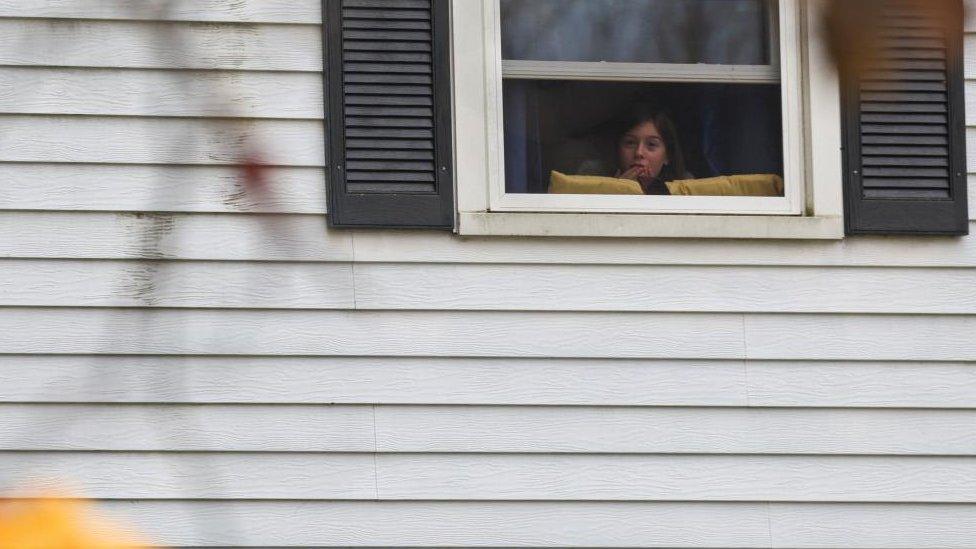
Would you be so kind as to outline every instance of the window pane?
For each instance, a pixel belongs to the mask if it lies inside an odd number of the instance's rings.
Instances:
[[[506,190],[511,193],[544,193],[548,191],[551,170],[569,174],[619,177],[622,172],[632,168],[623,138],[629,134],[635,119],[642,119],[649,110],[673,128],[668,136],[663,128],[654,127],[658,134],[675,142],[670,151],[666,145],[662,157],[668,166],[657,165],[652,168],[664,180],[716,177],[722,175],[783,174],[780,86],[776,84],[629,83],[568,81],[504,80],[504,114]],[[641,154],[654,155],[654,140]]]
[[[765,0],[501,0],[502,56],[507,60],[569,61],[654,63],[766,65],[770,63],[768,13]]]

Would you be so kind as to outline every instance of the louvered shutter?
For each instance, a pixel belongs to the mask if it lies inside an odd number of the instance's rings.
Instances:
[[[326,38],[326,85],[330,102],[325,116],[330,127],[329,204],[329,224],[338,227],[391,227],[452,228],[454,222],[449,35],[449,2],[445,0],[323,0]]]
[[[884,5],[882,18],[880,58],[861,74],[847,77],[844,83],[847,229],[849,234],[908,233],[917,234],[966,234],[969,228],[966,200],[966,174],[962,45],[962,9],[960,0],[930,0],[928,4],[891,0]],[[959,14],[948,28],[932,9],[940,1],[948,1]]]

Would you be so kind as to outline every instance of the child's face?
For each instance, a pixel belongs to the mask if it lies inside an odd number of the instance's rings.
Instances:
[[[648,121],[637,125],[624,134],[618,145],[618,160],[620,172],[634,172],[638,175],[650,178],[657,177],[663,166],[668,161],[665,143],[656,126],[653,122]]]

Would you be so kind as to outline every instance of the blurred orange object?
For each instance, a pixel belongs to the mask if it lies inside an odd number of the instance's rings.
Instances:
[[[144,548],[150,546],[139,542],[131,535],[94,515],[84,500],[48,498],[32,500],[0,500],[0,549],[105,549]]]
[[[823,23],[828,42],[828,48],[841,74],[847,79],[854,80],[868,76],[869,71],[883,71],[887,69],[883,60],[891,56],[885,50],[907,47],[898,41],[912,36],[912,29],[904,26],[910,27],[913,20],[927,22],[937,27],[948,29],[960,24],[962,1],[956,0],[827,0]]]

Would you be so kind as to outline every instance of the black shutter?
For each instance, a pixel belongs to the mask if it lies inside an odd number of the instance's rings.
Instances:
[[[880,21],[880,43],[878,64],[858,75],[849,75],[844,78],[846,196],[848,234],[910,233],[915,234],[968,234],[963,74],[962,9],[961,0],[928,0],[921,2],[892,0],[884,4]],[[948,6],[959,15],[948,21],[938,16],[938,9]]]
[[[454,224],[450,68],[449,0],[322,0],[325,20],[326,80],[329,101],[326,117],[329,127],[329,223],[336,227],[391,227],[452,228]]]

